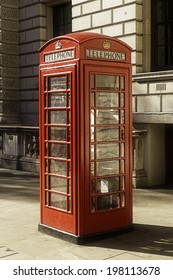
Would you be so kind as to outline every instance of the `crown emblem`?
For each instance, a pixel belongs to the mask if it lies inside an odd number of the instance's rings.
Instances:
[[[109,49],[111,46],[110,42],[106,40],[106,41],[103,42],[103,46],[105,49]]]
[[[62,46],[61,42],[58,41],[55,46],[55,49],[61,49],[62,47]]]

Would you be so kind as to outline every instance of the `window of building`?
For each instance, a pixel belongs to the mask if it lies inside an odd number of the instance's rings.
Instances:
[[[64,4],[58,5],[53,7],[53,37],[60,36],[65,34],[73,32],[72,31],[72,13],[71,2],[69,2]]]
[[[152,25],[152,69],[153,71],[162,70],[166,70],[173,69],[173,38],[172,34],[173,26],[173,1],[171,0],[152,0],[151,3],[152,3],[151,7],[152,11],[151,15]]]

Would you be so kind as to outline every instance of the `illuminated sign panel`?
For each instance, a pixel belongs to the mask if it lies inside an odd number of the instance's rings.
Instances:
[[[126,59],[126,54],[122,52],[118,52],[106,51],[98,50],[86,49],[86,56],[89,58],[97,59],[96,58],[111,60],[118,61],[125,61]]]
[[[44,56],[44,62],[51,62],[58,61],[66,59],[73,59],[75,56],[75,51],[73,50],[64,50],[66,51],[62,51],[46,54]]]

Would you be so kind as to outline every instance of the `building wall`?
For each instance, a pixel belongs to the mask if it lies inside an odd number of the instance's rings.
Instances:
[[[137,130],[136,139],[136,147],[141,147],[135,151],[135,160],[139,168],[138,172],[134,172],[136,181],[140,187],[143,183],[147,185],[163,184],[165,175],[165,163],[164,154],[165,142],[164,125],[173,123],[173,70],[158,72],[151,72],[151,9],[150,11],[151,0],[94,0],[90,1],[86,0],[72,0],[72,26],[73,32],[86,32],[90,31],[112,36],[116,37],[130,45],[133,49],[132,53],[133,75],[133,120],[134,126]],[[14,156],[23,158],[30,157],[32,164],[33,155],[37,158],[37,151],[33,151],[34,143],[38,141],[38,73],[39,55],[38,50],[46,41],[52,37],[52,5],[64,3],[66,0],[0,0],[0,75],[0,126],[3,126],[0,132],[4,131],[1,137],[5,143],[4,148],[3,157],[7,156],[9,162],[11,148]],[[8,129],[4,130],[5,125],[8,125]],[[138,180],[141,175],[143,181]],[[10,131],[9,124],[13,126]],[[138,134],[141,139],[137,140]],[[12,149],[13,145],[17,145]],[[25,164],[23,168],[27,168]]]
[[[21,169],[38,171],[39,162],[38,157],[38,71],[39,57],[38,50],[42,44],[42,40],[46,41],[45,33],[46,23],[41,16],[46,17],[45,10],[45,4],[41,4],[39,0],[28,1],[24,0],[0,0],[0,13],[1,17],[0,22],[0,72],[1,76],[0,81],[0,164],[4,167],[15,169]]]
[[[15,124],[19,123],[19,102],[20,98],[19,87],[19,5],[18,0],[1,0],[0,5],[0,124]]]
[[[151,72],[140,74],[134,75],[133,92],[133,109],[134,115],[133,119],[135,123],[173,123],[173,109],[172,111],[173,105],[173,71],[164,71],[160,72]]]
[[[150,23],[150,0],[143,1],[123,0],[112,1],[102,0],[87,1],[85,0],[72,0],[72,11],[73,19],[72,24],[73,32],[84,31],[89,31],[96,32],[116,37],[124,41],[133,48],[132,57],[134,79],[133,86],[133,102],[134,122],[152,122],[157,123],[162,122],[169,123],[173,121],[171,109],[172,99],[172,92],[173,90],[171,77],[173,73],[166,73],[164,72],[158,73],[145,72],[150,70]],[[50,27],[48,23],[48,11],[47,6],[51,5],[52,1],[44,1],[35,0],[34,3],[29,1],[20,1],[20,43],[21,99],[21,120],[24,125],[38,125],[38,62],[39,64],[38,50],[43,43],[50,37]]]
[[[134,134],[135,144],[138,148],[140,143],[144,143],[140,149],[135,149],[135,159],[136,171],[133,172],[134,176],[133,180],[135,186],[157,185],[165,183],[165,141],[164,124],[169,123],[173,123],[173,113],[171,108],[173,108],[173,71],[150,72],[151,68],[151,0],[139,0],[135,1],[131,0],[119,0],[115,1],[97,0],[92,1],[78,0],[72,0],[73,10],[73,31],[92,31],[116,37],[127,43],[132,47],[133,81],[133,120],[134,128],[138,128]],[[139,166],[139,162],[143,162],[143,167]]]
[[[20,116],[22,124],[25,125],[38,126],[38,69],[39,59],[38,50],[43,43],[51,37],[51,9],[48,8],[55,3],[60,3],[64,1],[39,0],[31,1],[20,1],[20,82]],[[132,55],[133,73],[140,72],[142,71],[142,42],[143,38],[142,11],[142,0],[135,1],[131,0],[120,0],[116,1],[98,0],[91,1],[81,0],[72,0],[72,15],[73,19],[72,24],[73,32],[84,31],[91,31],[117,37],[130,45],[133,49]]]
[[[20,3],[20,78],[21,104],[20,115],[23,126],[24,125],[38,126],[38,73],[39,55],[38,51],[42,44],[47,40],[46,35],[46,6],[43,1],[37,0],[31,1],[21,0]]]
[[[140,72],[142,71],[142,36],[143,32],[142,23],[142,0],[135,1],[131,0],[116,0],[118,1],[110,0],[111,1],[103,0],[96,0],[92,1],[80,0],[72,0],[72,13],[73,19],[72,24],[73,32],[80,31],[90,31],[99,33],[107,35],[118,38],[130,45],[133,49],[132,56],[133,69],[133,73]]]

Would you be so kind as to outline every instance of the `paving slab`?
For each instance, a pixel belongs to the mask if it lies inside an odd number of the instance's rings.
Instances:
[[[39,191],[39,178],[38,174],[28,172],[11,170],[0,168],[0,260],[27,260],[31,259],[36,260],[126,260],[140,260],[144,259],[153,260],[173,260],[173,189],[166,189],[163,187],[152,189],[133,189],[134,230],[129,232],[123,233],[107,238],[83,245],[77,245],[42,233],[38,231],[38,225],[40,218]]]

